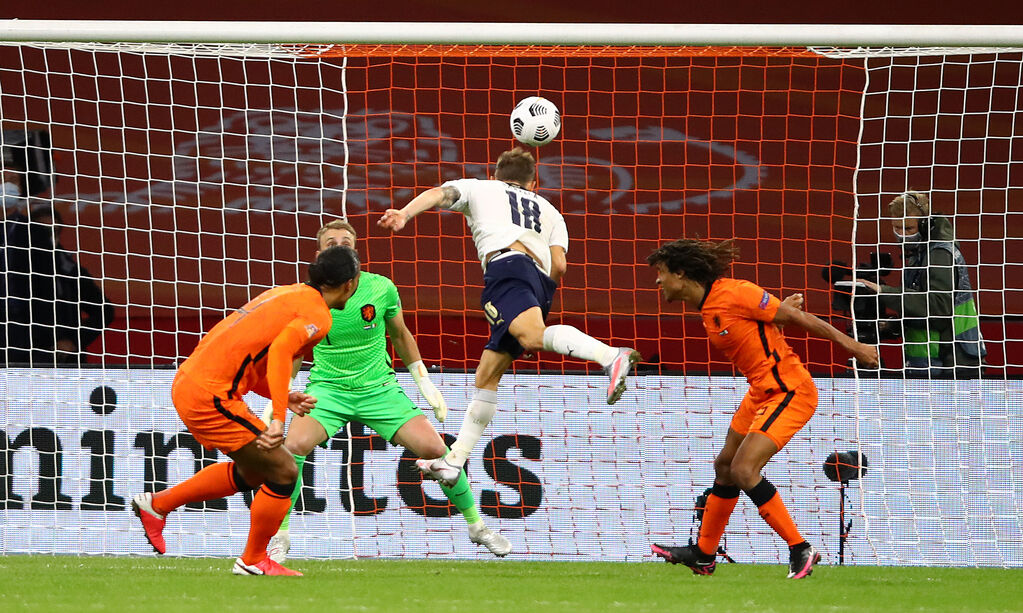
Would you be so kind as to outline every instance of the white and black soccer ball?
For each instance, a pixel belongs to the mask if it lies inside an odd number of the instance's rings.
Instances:
[[[542,97],[532,96],[520,100],[512,111],[510,117],[511,130],[515,138],[522,143],[536,147],[544,145],[552,141],[559,133],[561,126],[561,115],[556,105]]]

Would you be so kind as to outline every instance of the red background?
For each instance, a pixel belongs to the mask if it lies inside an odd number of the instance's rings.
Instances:
[[[506,112],[518,98],[540,92],[555,100],[565,113],[565,129],[558,141],[538,151],[544,194],[565,208],[571,236],[570,271],[552,316],[619,344],[632,343],[670,369],[728,370],[718,354],[710,353],[699,322],[677,318],[677,309],[660,305],[647,267],[637,264],[657,243],[685,234],[716,238],[739,237],[744,259],[733,271],[778,293],[805,292],[811,312],[827,314],[829,296],[819,271],[833,259],[850,259],[852,228],[852,173],[855,166],[860,92],[864,76],[860,62],[795,58],[753,59],[605,59],[428,60],[353,58],[346,77],[352,111],[385,109],[385,117],[427,116],[458,145],[457,160],[409,159],[400,146],[405,134],[383,142],[350,140],[349,195],[364,193],[372,214],[348,208],[364,239],[359,247],[369,270],[391,275],[401,288],[410,325],[416,331],[428,362],[451,367],[472,367],[487,328],[475,310],[481,274],[460,217],[424,215],[407,236],[386,237],[373,225],[382,201],[404,202],[414,193],[443,180],[477,172],[508,146]],[[294,238],[312,234],[322,218],[315,214],[223,212],[222,202],[249,196],[244,181],[228,179],[211,202],[199,183],[192,194],[175,193],[173,214],[99,212],[99,207],[78,209],[78,231],[64,241],[85,251],[79,259],[104,282],[111,300],[126,307],[105,339],[107,361],[166,362],[187,354],[199,336],[227,310],[266,285],[299,278],[295,262],[311,258],[313,247]],[[245,73],[248,84],[273,81],[281,87],[228,91],[195,91],[183,100],[176,89],[116,93],[141,104],[106,108],[78,90],[74,104],[16,107],[4,72],[3,119],[47,122],[56,142],[109,153],[61,155],[57,171],[75,179],[62,182],[57,192],[73,202],[75,194],[133,190],[124,180],[110,188],[111,178],[126,175],[143,184],[174,179],[174,162],[154,162],[152,153],[172,154],[178,134],[204,126],[220,106],[271,108],[277,90],[292,96],[292,82],[269,69],[265,75]],[[918,22],[913,11],[853,14],[817,7],[777,12],[759,2],[685,12],[685,8],[597,3],[585,11],[543,4],[549,21],[776,22]],[[186,3],[175,7],[173,18],[383,20],[370,8],[308,3],[300,16],[275,4],[246,3],[244,13]],[[642,129],[677,130],[697,142],[724,143],[759,160],[756,189],[734,189],[741,167],[698,144],[640,142],[639,138],[592,139],[590,133],[623,124]],[[389,17],[404,20],[523,21],[498,9],[436,3],[431,7],[393,5]],[[60,12],[66,18],[169,18],[156,8],[109,3]],[[585,189],[573,190],[560,160],[594,158],[627,168],[636,183],[620,191],[605,166],[580,163]],[[845,359],[822,341],[793,341],[817,371],[834,371]],[[275,198],[301,199],[306,182],[269,162]],[[968,18],[971,23],[1013,23],[1011,15],[978,6]],[[632,214],[632,204],[686,200],[677,210]],[[215,83],[223,76],[211,61],[181,68]],[[3,16],[52,17],[55,6],[49,3],[43,16],[30,7],[3,7]],[[931,23],[962,23],[962,13],[928,11]],[[316,99],[315,91],[302,91],[288,102],[298,109]],[[338,186],[323,182],[327,214]],[[524,363],[523,367],[575,368],[560,362]],[[985,336],[997,340],[1002,326],[985,323]],[[40,81],[38,87],[58,94],[62,84]],[[699,203],[710,188],[729,193]],[[96,80],[96,94],[120,80]],[[135,67],[159,79],[155,65]],[[587,214],[573,213],[568,203],[581,203]],[[996,343],[992,362],[1002,362]],[[160,103],[173,110],[153,113]]]

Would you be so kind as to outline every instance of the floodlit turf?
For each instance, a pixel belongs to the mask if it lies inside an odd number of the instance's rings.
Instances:
[[[784,566],[720,564],[714,577],[697,577],[684,567],[658,563],[578,563],[502,561],[468,562],[377,560],[355,561],[296,561],[290,566],[307,574],[302,578],[237,577],[230,574],[231,559],[127,558],[52,556],[0,556],[0,611],[188,611],[199,613],[282,611],[360,612],[431,611],[447,613],[573,611],[667,612],[681,611],[769,613],[817,611],[899,613],[909,611],[1023,611],[1023,570],[929,568],[819,567],[811,578],[799,581],[786,580]]]

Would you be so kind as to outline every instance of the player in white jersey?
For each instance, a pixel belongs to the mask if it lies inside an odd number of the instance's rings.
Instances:
[[[416,463],[423,475],[449,485],[456,481],[470,453],[496,412],[498,382],[514,360],[525,352],[545,350],[600,363],[610,378],[607,390],[607,404],[614,404],[624,392],[626,375],[641,357],[634,349],[611,347],[568,325],[547,326],[545,322],[558,282],[565,273],[568,235],[563,216],[546,199],[535,193],[535,161],[531,154],[519,148],[501,153],[491,180],[462,179],[447,182],[417,196],[403,208],[387,210],[377,224],[395,232],[402,230],[411,218],[434,207],[462,212],[466,217],[484,270],[484,287],[481,304],[492,333],[480,359],[475,378],[476,389],[456,440],[446,457],[420,460]]]

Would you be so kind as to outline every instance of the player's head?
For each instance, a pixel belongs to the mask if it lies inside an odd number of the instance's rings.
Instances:
[[[717,242],[694,239],[680,239],[661,246],[647,257],[647,263],[657,268],[658,272],[657,282],[668,301],[684,299],[684,295],[691,284],[702,287],[725,275],[731,263],[738,258],[738,250],[733,239]]]
[[[333,246],[319,252],[315,260],[309,267],[309,279],[308,284],[320,291],[329,308],[340,309],[344,308],[345,303],[355,291],[360,267],[360,263],[357,253],[349,247],[343,246]]]
[[[918,191],[908,191],[893,199],[889,204],[889,210],[893,231],[900,241],[907,242],[919,242],[926,239],[927,221],[931,213],[931,208],[928,195]]]
[[[317,242],[317,253],[333,246],[345,246],[354,249],[357,237],[357,234],[354,227],[346,221],[338,219],[329,222],[319,229],[316,236]]]
[[[517,147],[501,154],[497,161],[493,177],[497,180],[514,183],[531,190],[535,184],[535,160],[531,153],[521,148]]]

